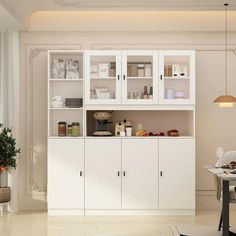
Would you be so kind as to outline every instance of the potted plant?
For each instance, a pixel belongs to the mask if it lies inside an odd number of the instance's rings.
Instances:
[[[1,185],[1,176],[3,173],[12,169],[16,169],[17,164],[16,163],[16,158],[18,153],[20,153],[20,148],[19,150],[16,146],[16,140],[12,135],[12,130],[3,126],[4,125],[0,123],[0,203],[10,202],[10,187],[4,186],[3,188]]]

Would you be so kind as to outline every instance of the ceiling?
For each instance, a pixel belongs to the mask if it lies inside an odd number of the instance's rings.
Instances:
[[[0,0],[0,3],[19,19],[24,19],[33,13],[37,11],[51,11],[74,10],[86,10],[123,9],[121,10],[127,9],[129,10],[134,9],[139,10],[143,9],[162,10],[222,10],[225,0],[144,0],[82,0]],[[227,1],[230,5],[230,9],[236,9],[236,0],[229,0]]]
[[[23,25],[25,25],[25,22],[29,19],[32,14],[36,12],[73,11],[83,11],[88,10],[92,11],[117,10],[125,10],[129,11],[136,10],[144,10],[167,11],[219,11],[224,10],[224,4],[226,0],[144,0],[79,0],[0,0],[0,6],[4,7],[8,12],[14,18]],[[230,5],[228,10],[236,10],[236,0],[229,0],[227,1]]]

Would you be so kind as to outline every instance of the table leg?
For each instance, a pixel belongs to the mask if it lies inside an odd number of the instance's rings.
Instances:
[[[229,181],[223,180],[223,196],[222,207],[223,213],[222,211],[223,225],[223,236],[229,236]]]

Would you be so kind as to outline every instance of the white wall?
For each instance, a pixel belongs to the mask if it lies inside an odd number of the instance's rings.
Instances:
[[[236,108],[223,110],[212,104],[213,99],[224,92],[224,78],[223,35],[220,33],[181,32],[177,33],[171,32],[162,33],[154,32],[121,32],[21,32],[20,37],[21,99],[21,123],[22,153],[19,168],[20,209],[46,209],[46,196],[44,191],[46,187],[46,97],[47,63],[46,50],[57,48],[70,48],[93,49],[103,48],[112,49],[197,49],[197,54],[196,63],[197,81],[196,85],[197,93],[196,116],[197,152],[196,158],[197,166],[197,209],[214,209],[218,206],[214,196],[214,187],[212,177],[202,169],[204,165],[214,164],[215,160],[215,150],[218,146],[222,146],[227,150],[232,149],[236,149]],[[229,52],[229,91],[236,97],[236,80],[235,76],[236,60],[236,56],[231,52]],[[236,48],[236,32],[229,35],[230,49]]]

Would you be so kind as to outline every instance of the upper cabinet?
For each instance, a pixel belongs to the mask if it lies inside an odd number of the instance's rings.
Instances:
[[[85,86],[86,104],[121,104],[121,52],[119,51],[92,50],[90,51],[86,51],[85,58]]]
[[[169,105],[178,104],[182,105],[195,103],[195,51],[168,51],[146,50],[128,50],[124,51],[100,50],[92,50],[90,51],[85,51],[85,92],[86,104],[132,104],[137,105],[150,104],[154,105],[163,104]]]
[[[122,54],[122,104],[153,104],[157,103],[158,93],[158,79],[157,81],[158,75],[158,51],[144,51],[146,50],[138,51],[131,50],[129,51],[123,51]]]
[[[195,51],[159,51],[159,69],[160,73],[159,86],[159,100],[160,104],[195,104]]]

